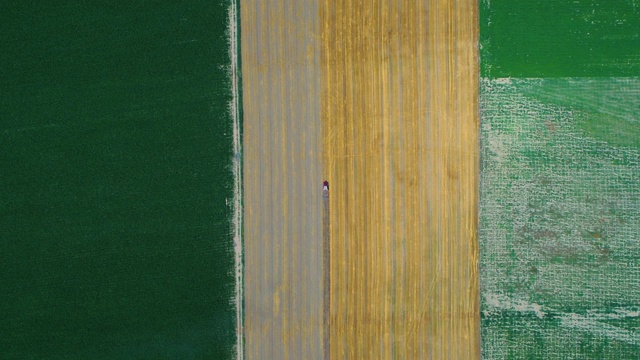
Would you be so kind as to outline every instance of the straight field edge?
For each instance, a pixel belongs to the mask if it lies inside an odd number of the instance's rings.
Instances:
[[[232,228],[234,255],[234,295],[233,302],[236,313],[236,335],[235,354],[237,360],[244,360],[244,328],[243,257],[243,182],[242,159],[242,103],[241,92],[242,80],[241,76],[240,37],[240,9],[238,5],[238,0],[231,0],[228,12],[228,29],[230,65],[229,74],[231,82],[232,96],[229,106],[229,111],[232,118],[232,148],[233,155],[232,164],[233,182]]]

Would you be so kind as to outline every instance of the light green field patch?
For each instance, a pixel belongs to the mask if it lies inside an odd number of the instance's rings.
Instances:
[[[604,141],[614,146],[640,147],[640,79],[634,78],[552,78],[531,80],[537,85],[523,87],[523,94],[546,104],[560,106],[573,111],[577,127],[583,131],[588,136],[594,139]]]
[[[634,96],[636,80],[622,79],[483,79],[481,85],[481,150],[482,162],[479,236],[483,358],[490,359],[575,359],[633,358],[640,352],[640,332],[635,325],[638,321],[640,262],[640,152],[629,133],[625,139],[614,139],[607,130],[622,121],[635,122],[633,110],[638,101]],[[610,118],[609,123],[597,124],[598,129],[587,129],[585,113]]]

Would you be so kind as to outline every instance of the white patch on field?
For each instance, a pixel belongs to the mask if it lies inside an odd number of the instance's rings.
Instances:
[[[512,83],[512,79],[510,78],[497,78],[493,80],[495,84],[502,85],[511,85]]]
[[[612,339],[634,345],[640,345],[640,335],[636,332],[623,329],[604,323],[592,320],[587,317],[576,314],[566,314],[561,317],[561,325],[567,327],[576,329],[593,334],[600,337]]]
[[[508,297],[503,295],[491,294],[484,294],[484,299],[486,304],[492,307],[500,309],[505,309],[512,310],[523,313],[530,312],[534,313],[538,318],[544,318],[545,314],[541,309],[543,308],[539,304],[535,304],[529,303],[525,301],[519,300],[513,300]]]
[[[596,335],[613,339],[627,343],[636,345],[640,345],[640,334],[598,321],[599,320],[621,319],[627,317],[637,317],[640,313],[634,309],[625,309],[619,308],[615,309],[613,313],[604,313],[596,311],[589,311],[587,316],[580,315],[575,313],[561,313],[556,310],[542,307],[541,305],[517,299],[512,299],[504,295],[492,294],[483,294],[484,302],[487,306],[487,310],[484,310],[484,316],[491,316],[497,310],[509,310],[521,313],[533,313],[540,319],[544,318],[547,313],[551,313],[556,317],[560,319],[561,326],[575,329]]]

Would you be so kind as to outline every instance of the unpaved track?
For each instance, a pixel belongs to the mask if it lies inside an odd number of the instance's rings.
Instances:
[[[451,1],[379,0],[321,0],[322,52],[322,114],[325,157],[324,169],[331,186],[331,359],[479,359],[479,332],[476,225],[477,221],[478,144],[477,2],[471,0]]]
[[[330,243],[331,245],[330,237],[331,233],[330,228],[330,209],[329,192],[323,190],[323,239],[322,243],[323,249],[323,345],[324,359],[330,359],[330,323],[331,319],[330,310],[330,305],[331,301],[330,294],[331,284],[330,280],[331,278],[330,274],[331,262]]]
[[[477,5],[475,1],[343,0],[250,0],[241,2],[241,21],[244,125],[245,287],[245,353],[247,359],[323,359],[323,348],[330,348],[331,359],[479,359],[479,330],[476,227],[477,219],[478,143]],[[323,200],[320,185],[325,178],[330,182],[330,346],[323,345]]]
[[[323,215],[321,161],[320,81],[318,4],[316,0],[241,0],[241,31],[243,91],[244,131],[243,137],[245,230],[244,244],[245,266],[244,286],[245,302],[245,359],[323,359],[322,331],[323,327],[322,219]]]

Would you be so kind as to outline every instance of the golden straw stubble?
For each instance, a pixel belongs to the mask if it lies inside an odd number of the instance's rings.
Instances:
[[[478,110],[477,1],[343,0],[320,0],[322,89],[321,106],[325,173],[331,185],[330,207],[331,211],[330,348],[331,358],[370,359],[480,358],[477,265]]]

